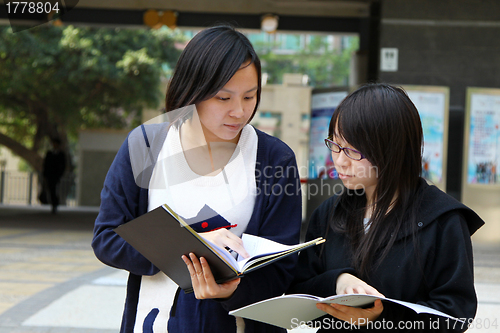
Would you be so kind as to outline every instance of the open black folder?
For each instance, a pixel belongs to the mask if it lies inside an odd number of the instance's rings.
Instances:
[[[306,248],[324,242],[322,238],[291,246],[282,244],[260,237],[244,234],[242,238],[244,246],[251,257],[247,259],[237,261],[228,251],[205,239],[193,229],[168,206],[165,204],[137,218],[114,229],[114,231],[168,276],[186,292],[192,292],[192,286],[189,272],[181,257],[191,252],[206,259],[209,264],[216,281],[220,283],[231,280]]]

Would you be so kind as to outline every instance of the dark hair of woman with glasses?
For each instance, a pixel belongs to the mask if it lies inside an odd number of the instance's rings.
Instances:
[[[360,330],[373,331],[383,322],[391,322],[396,329],[400,323],[426,323],[422,331],[465,331],[476,312],[477,302],[473,281],[473,256],[470,236],[485,223],[474,212],[420,177],[422,165],[423,132],[418,111],[403,89],[382,83],[363,85],[345,98],[336,109],[331,119],[326,145],[331,151],[335,167],[344,186],[343,192],[328,199],[317,208],[311,217],[306,236],[306,241],[323,235],[327,240],[323,245],[301,251],[295,278],[288,293],[305,293],[323,297],[339,294],[372,294],[424,305],[458,318],[467,318],[467,323],[463,324],[445,318],[416,313],[398,305],[377,300],[372,307],[364,309],[338,305],[317,304],[329,319],[355,323]],[[327,326],[317,332],[329,331]]]

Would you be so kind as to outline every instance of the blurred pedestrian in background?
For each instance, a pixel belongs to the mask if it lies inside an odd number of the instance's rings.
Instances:
[[[51,139],[52,149],[47,152],[43,163],[43,187],[44,189],[41,196],[45,195],[47,199],[39,201],[43,202],[50,203],[52,207],[52,214],[57,214],[57,206],[59,205],[58,186],[63,175],[66,167],[64,151],[61,148],[61,141],[56,138]]]

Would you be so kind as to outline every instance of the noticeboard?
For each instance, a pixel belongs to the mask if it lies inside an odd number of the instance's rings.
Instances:
[[[498,172],[498,167],[500,163],[500,89],[467,88],[467,100],[464,151],[464,184],[468,185],[488,187],[500,186],[500,178]]]
[[[334,168],[331,152],[325,145],[324,140],[328,134],[328,130],[331,118],[336,108],[340,103],[348,94],[350,89],[347,87],[335,87],[331,88],[317,89],[312,90],[311,103],[310,130],[309,141],[309,150],[307,166],[307,186],[303,193],[307,195],[307,200],[305,212],[305,220],[308,221],[313,211],[325,200],[329,197],[337,193],[343,186],[341,181],[338,177]]]
[[[462,202],[476,212],[487,223],[473,235],[475,239],[482,242],[491,242],[498,243],[500,239],[500,179],[498,171],[500,160],[500,89],[467,87],[467,91],[464,133],[463,174],[462,183]]]
[[[424,137],[424,147],[422,157],[422,177],[445,192],[446,186],[446,173],[448,128],[449,108],[449,88],[440,86],[403,86],[420,114]]]
[[[348,94],[348,89],[344,88],[336,91],[321,92],[317,93],[313,91],[311,99],[310,135],[309,142],[308,179],[320,179],[336,178],[332,160],[331,153],[325,145],[324,140],[327,137],[330,120],[336,108],[340,103]]]

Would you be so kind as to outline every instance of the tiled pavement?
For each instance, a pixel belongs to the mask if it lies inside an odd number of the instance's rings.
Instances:
[[[118,271],[105,266],[96,259],[90,247],[93,222],[97,214],[97,209],[67,209],[63,206],[57,215],[50,214],[49,208],[0,206],[0,333],[43,332],[70,332],[74,333],[93,332],[116,332],[123,307],[117,308],[123,304],[124,290],[123,286],[119,286],[119,301],[110,304],[112,293],[99,292],[99,289],[114,289],[100,284],[98,279]],[[96,296],[105,296],[97,302]],[[104,308],[107,301],[110,308]]]
[[[125,294],[126,273],[105,266],[96,259],[90,247],[93,223],[97,213],[96,208],[70,208],[62,207],[57,215],[51,215],[48,207],[13,207],[0,205],[0,333],[109,333],[118,331]],[[480,302],[477,317],[484,324],[468,331],[470,332],[500,332],[500,246],[488,246],[475,244],[476,286]],[[294,330],[293,333],[304,332],[307,330]],[[491,326],[497,320],[497,329]]]

